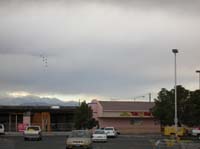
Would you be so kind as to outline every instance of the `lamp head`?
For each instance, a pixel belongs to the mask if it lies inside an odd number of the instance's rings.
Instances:
[[[200,70],[196,70],[196,73],[200,73]]]
[[[178,49],[172,49],[172,52],[176,54],[177,52],[178,54]]]

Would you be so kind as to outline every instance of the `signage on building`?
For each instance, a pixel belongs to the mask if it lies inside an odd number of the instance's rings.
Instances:
[[[121,112],[120,115],[120,117],[151,117],[152,116],[151,112]]]
[[[119,116],[124,117],[132,117],[132,116],[131,112],[123,112],[119,114],[121,115]]]
[[[18,132],[24,132],[24,131],[28,125],[29,124],[19,123],[18,126]]]
[[[30,125],[31,123],[31,117],[29,116],[23,116],[23,123],[26,124]]]

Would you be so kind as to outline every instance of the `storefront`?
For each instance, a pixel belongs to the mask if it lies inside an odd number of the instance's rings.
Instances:
[[[93,112],[93,117],[99,121],[100,128],[101,127],[113,126],[123,133],[159,133],[160,131],[160,126],[159,122],[155,120],[151,112],[151,108],[154,106],[154,102],[135,102],[115,101],[100,101],[94,100],[89,104],[92,108]]]
[[[73,120],[74,114],[76,107],[72,106],[73,107],[67,106],[0,106],[0,123],[4,123],[6,131],[23,131],[27,125],[37,125],[41,126],[42,130],[45,131],[65,131],[72,130],[74,125]]]

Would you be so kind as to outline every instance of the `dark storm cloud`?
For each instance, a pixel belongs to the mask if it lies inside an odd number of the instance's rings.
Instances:
[[[180,48],[179,62],[179,83],[193,88],[195,81],[193,73],[199,64],[200,32],[198,29],[200,25],[199,1],[173,0],[137,0],[89,0],[85,1],[75,0],[29,0],[5,0],[0,2],[0,73],[0,89],[3,91],[23,91],[40,93],[71,94],[88,94],[104,96],[110,96],[128,97],[146,92],[158,90],[163,87],[173,87],[173,57],[171,48]],[[44,62],[40,55],[44,55],[48,57],[48,67],[45,67]]]

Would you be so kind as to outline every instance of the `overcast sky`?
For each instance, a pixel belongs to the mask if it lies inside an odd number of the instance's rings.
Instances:
[[[162,88],[172,89],[174,85],[174,56],[170,49],[176,48],[180,50],[177,57],[178,84],[182,84],[185,88],[193,90],[198,88],[198,75],[194,72],[200,68],[200,0],[90,0],[0,0],[0,91],[1,95],[30,95],[56,97],[64,100],[71,99],[85,98],[89,99],[96,98],[131,98],[149,93],[156,93]]]

